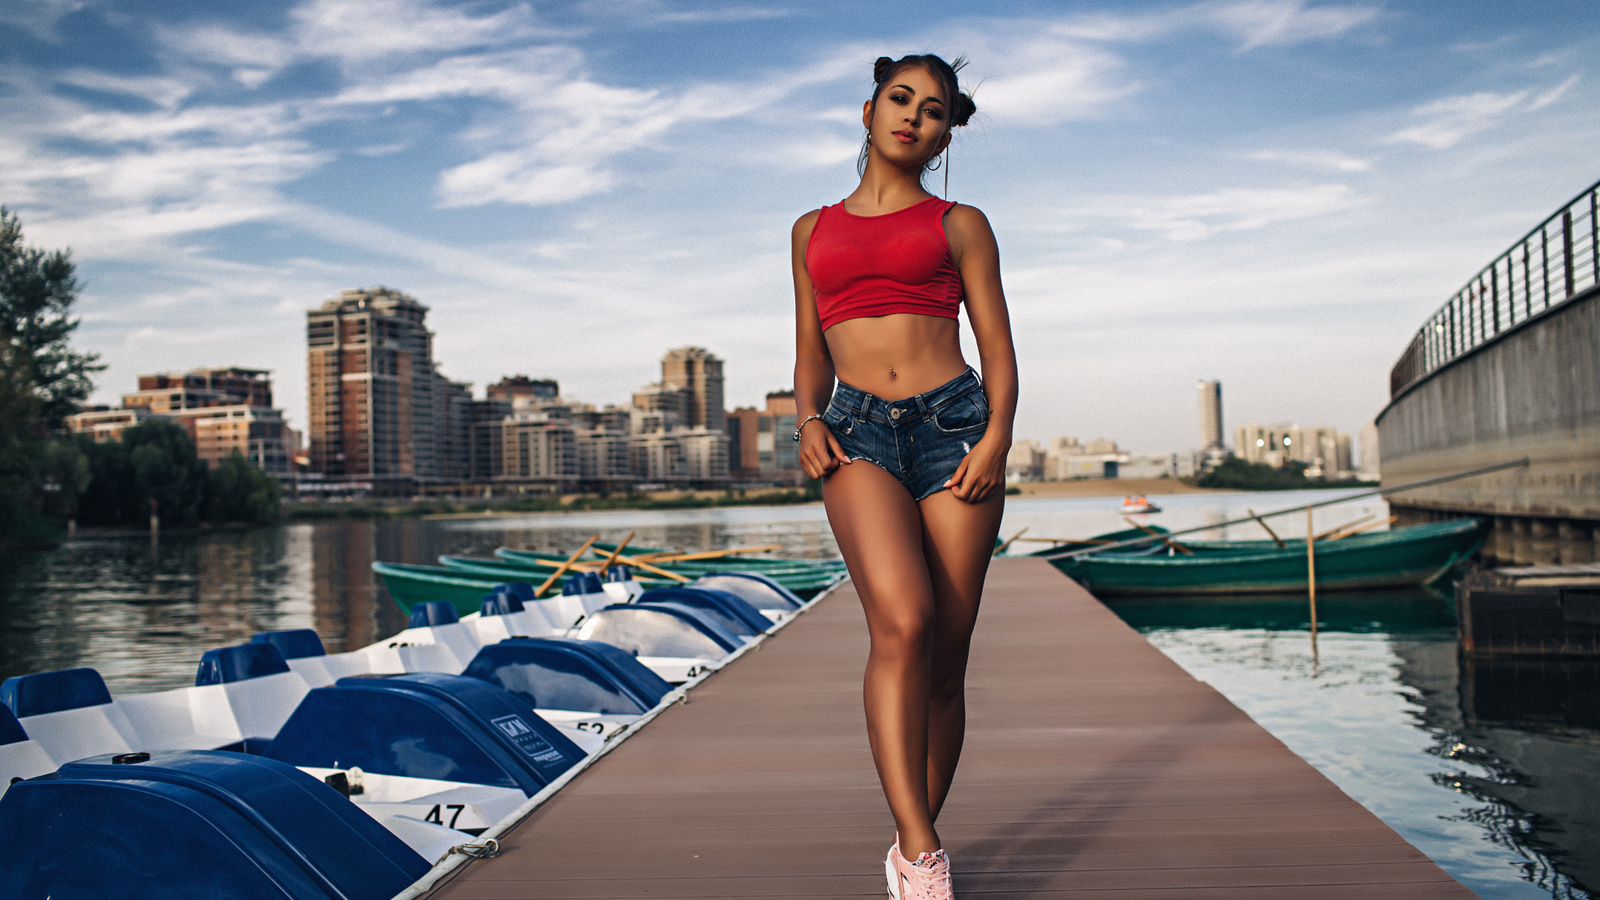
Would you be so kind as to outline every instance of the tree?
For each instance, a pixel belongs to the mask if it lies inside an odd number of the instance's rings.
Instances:
[[[36,465],[43,439],[38,426],[38,401],[31,391],[26,359],[15,341],[0,332],[0,538],[25,543],[38,540],[40,527],[29,510],[36,480]]]
[[[87,524],[132,526],[147,521],[153,499],[163,522],[178,525],[192,524],[198,520],[208,480],[207,463],[199,459],[192,441],[182,427],[166,420],[154,419],[124,430],[121,442],[96,443],[85,440],[82,445],[89,457],[90,483],[80,503],[80,519]]]
[[[1199,487],[1251,490],[1274,490],[1301,489],[1316,486],[1303,475],[1307,465],[1298,461],[1289,461],[1281,470],[1261,463],[1250,463],[1238,457],[1230,457],[1211,471],[1198,477],[1195,482]]]
[[[236,448],[231,454],[210,471],[207,483],[205,505],[205,518],[213,523],[236,522],[264,523],[275,520],[278,516],[282,486],[277,480],[250,463]]]
[[[80,286],[68,250],[46,251],[24,245],[20,219],[4,207],[0,207],[0,337],[15,355],[16,374],[26,377],[38,402],[38,414],[46,430],[59,429],[67,416],[73,413],[92,390],[91,374],[103,370],[97,354],[76,352],[67,343],[80,322],[70,314]]]

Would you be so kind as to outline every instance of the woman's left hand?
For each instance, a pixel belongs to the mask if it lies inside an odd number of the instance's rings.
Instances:
[[[999,442],[986,436],[962,459],[956,471],[946,483],[957,498],[969,503],[983,502],[996,489],[1003,489],[1007,454],[1010,446],[1001,447]]]

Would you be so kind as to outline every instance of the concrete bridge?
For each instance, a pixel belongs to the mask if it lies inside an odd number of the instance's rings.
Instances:
[[[1478,273],[1423,324],[1391,371],[1391,401],[1377,417],[1383,485],[1391,486],[1526,457],[1530,466],[1389,495],[1392,510],[1404,523],[1469,514],[1492,516],[1495,528],[1483,552],[1496,561],[1519,563],[1585,563],[1600,559],[1600,282],[1600,237],[1597,233],[1597,183],[1553,214]]]

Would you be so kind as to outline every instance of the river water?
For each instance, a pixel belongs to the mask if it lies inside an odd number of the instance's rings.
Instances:
[[[1236,600],[1113,602],[1113,609],[1196,677],[1210,684],[1484,898],[1585,898],[1600,888],[1600,681],[1592,664],[1486,663],[1458,658],[1451,602],[1442,594],[1412,591],[1383,594],[1325,594],[1319,597],[1320,637],[1313,652],[1304,595]],[[98,668],[116,695],[189,685],[204,649],[247,641],[258,630],[314,627],[331,651],[363,646],[404,627],[404,618],[369,571],[373,560],[432,564],[440,554],[490,556],[498,546],[570,551],[594,533],[614,542],[633,530],[637,545],[701,548],[779,544],[784,555],[817,558],[837,555],[820,506],[317,522],[251,530],[141,537],[80,538],[54,550],[0,561],[0,676],[86,665]],[[1115,498],[1010,499],[1002,536],[1081,537],[1125,527]],[[1263,494],[1200,494],[1153,497],[1165,511],[1143,519],[1175,530],[1338,496],[1337,491]],[[1362,517],[1388,514],[1382,499],[1362,498],[1317,510],[1312,527],[1319,531]],[[1303,513],[1271,520],[1285,539],[1307,533]],[[1207,535],[1256,539],[1265,533],[1254,522]]]

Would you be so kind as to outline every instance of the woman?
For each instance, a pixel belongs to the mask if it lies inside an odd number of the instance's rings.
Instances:
[[[801,465],[810,477],[821,478],[828,519],[863,604],[872,643],[863,686],[868,732],[876,768],[899,833],[885,862],[890,896],[896,898],[952,898],[948,860],[934,825],[951,784],[965,734],[964,676],[982,587],[1003,510],[1003,478],[1017,395],[1017,373],[993,232],[981,211],[934,197],[923,186],[923,174],[939,166],[953,127],[965,124],[976,108],[959,88],[956,69],[935,55],[876,60],[873,93],[862,109],[866,140],[858,166],[861,183],[843,202],[801,216],[791,235],[797,323],[796,392]],[[956,315],[964,302],[983,368],[981,381],[962,357]]]

